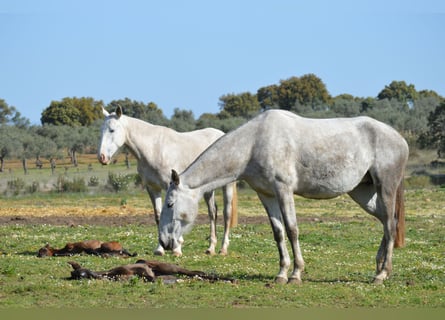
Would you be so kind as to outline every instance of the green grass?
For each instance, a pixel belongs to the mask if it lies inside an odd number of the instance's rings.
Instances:
[[[138,279],[117,282],[98,280],[68,281],[71,270],[67,260],[74,260],[91,269],[103,270],[122,264],[133,262],[134,258],[126,259],[83,256],[40,259],[34,256],[39,247],[48,242],[55,246],[63,246],[66,242],[96,238],[105,240],[110,239],[121,241],[129,250],[139,252],[139,258],[153,259],[152,251],[156,245],[156,228],[152,226],[129,225],[108,227],[83,225],[76,227],[44,225],[27,225],[0,226],[0,308],[67,307],[178,308],[307,307],[349,308],[354,307],[402,308],[409,307],[445,307],[445,243],[444,189],[410,191],[406,193],[407,217],[407,246],[394,252],[394,271],[392,277],[381,286],[371,284],[375,266],[374,259],[382,234],[381,225],[373,218],[365,214],[347,197],[324,201],[307,200],[297,197],[296,206],[300,218],[301,245],[306,264],[302,286],[276,285],[272,281],[278,270],[278,254],[269,224],[240,225],[233,230],[228,256],[208,256],[204,254],[207,245],[208,225],[198,225],[185,237],[184,256],[179,259],[170,255],[155,258],[191,268],[238,278],[238,284],[222,282],[211,283],[194,279],[171,285],[159,282],[145,283]],[[239,195],[239,216],[265,214],[254,193],[242,190]],[[64,206],[77,205],[79,195],[65,195],[63,201],[54,196],[41,201]],[[119,201],[110,203],[111,196],[91,196],[86,196],[85,206],[106,204],[119,206]],[[125,195],[130,206],[147,206],[148,200],[144,192]],[[7,206],[32,206],[32,196],[7,199]],[[308,217],[318,217],[314,221]]]

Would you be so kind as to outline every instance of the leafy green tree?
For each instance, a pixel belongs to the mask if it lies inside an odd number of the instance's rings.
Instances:
[[[103,117],[102,111],[103,103],[102,101],[96,101],[92,98],[86,97],[78,98],[74,97],[72,98],[64,98],[60,101],[52,101],[49,107],[42,112],[41,121],[42,124],[64,125],[77,126],[86,126],[91,125],[94,121]]]
[[[205,113],[200,116],[196,123],[196,129],[200,129],[210,127],[218,129],[226,133],[236,128],[248,120],[242,117],[230,117],[226,118],[224,117],[220,117],[214,114]]]
[[[445,153],[445,101],[438,105],[435,110],[430,113],[428,117],[428,121],[429,129],[426,135],[422,138],[429,141],[429,145],[435,147],[437,150],[438,157],[440,158],[444,157]]]
[[[177,131],[182,132],[191,131],[195,129],[196,128],[195,119],[192,111],[188,110],[183,110],[176,108],[175,107],[174,112],[174,113],[171,118],[169,126]]]
[[[281,80],[277,90],[278,102],[279,107],[282,109],[295,111],[300,114],[304,114],[313,111],[321,111],[326,108],[327,104],[331,101],[331,97],[325,85],[320,78],[313,74],[307,74],[300,77],[292,77],[285,80]],[[274,87],[268,89],[272,93],[271,97],[276,97],[273,93]]]
[[[126,115],[143,120],[149,122],[153,124],[166,126],[168,123],[168,119],[164,115],[161,109],[154,102],[150,102],[146,104],[142,102],[135,101],[128,98],[118,100],[114,100],[108,104],[106,108],[108,112],[113,112],[116,110],[117,106],[121,106],[125,115]]]
[[[331,112],[333,112],[335,116],[347,116],[345,117],[357,116],[360,114],[361,106],[361,102],[359,99],[355,99],[352,95],[344,94],[335,97],[332,101]]]
[[[413,84],[408,84],[404,81],[393,81],[388,85],[386,85],[382,91],[381,90],[377,97],[379,101],[380,100],[386,99],[390,100],[394,99],[405,103],[414,101],[419,96]]]
[[[260,105],[262,110],[271,109],[275,109],[279,108],[279,87],[276,85],[270,85],[268,86],[262,87],[257,90],[257,99]]]
[[[330,102],[331,97],[324,83],[320,78],[313,74],[307,74],[300,77],[299,94],[299,102],[304,105],[310,105],[313,110],[321,110],[324,106]]]
[[[439,95],[420,94],[419,92],[419,96],[412,104],[408,111],[408,115],[407,122],[405,126],[405,130],[413,134],[418,135],[422,134],[424,132],[428,131],[428,115],[435,110],[442,100]]]
[[[30,121],[26,118],[21,116],[21,112],[17,111],[15,107],[11,106],[8,105],[5,100],[1,99],[0,100],[0,125],[11,124],[9,125],[14,125],[21,128],[25,128],[29,126],[30,125]]]
[[[99,126],[83,126],[73,127],[66,125],[59,126],[53,125],[44,125],[36,130],[36,133],[53,141],[59,150],[65,150],[70,157],[73,165],[77,165],[77,154],[80,152],[96,152],[99,136]]]
[[[4,171],[4,161],[8,158],[17,158],[22,159],[24,164],[26,164],[26,159],[33,158],[38,158],[41,156],[47,156],[56,152],[57,148],[56,144],[52,140],[36,134],[32,129],[22,128],[15,126],[0,126],[0,136],[2,137],[0,140],[0,171]],[[25,171],[26,173],[26,166]]]
[[[407,120],[409,115],[406,103],[393,99],[391,100],[385,99],[375,101],[372,108],[368,109],[364,114],[390,125],[398,130],[402,131],[405,130]]]
[[[221,118],[236,117],[242,117],[247,119],[258,113],[260,111],[261,107],[256,96],[249,92],[246,92],[238,94],[230,94],[224,95],[219,98],[219,105],[221,110],[220,115]]]
[[[21,137],[23,130],[13,126],[6,126],[2,125],[0,128],[0,172],[4,172],[4,161],[8,158],[12,158],[20,156],[23,150],[23,146],[21,142]]]

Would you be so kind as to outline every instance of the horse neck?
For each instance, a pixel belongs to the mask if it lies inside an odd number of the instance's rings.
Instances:
[[[149,148],[151,143],[153,142],[153,136],[156,135],[157,130],[155,129],[158,127],[149,123],[138,119],[123,115],[124,118],[122,119],[126,129],[126,135],[125,144],[138,161],[142,159],[145,149]]]
[[[202,194],[226,185],[237,180],[244,172],[249,160],[252,143],[252,139],[248,139],[246,135],[241,134],[234,135],[230,133],[223,136],[212,145],[203,153],[181,174],[180,178],[188,188],[193,189]],[[239,146],[242,146],[242,151],[239,150]]]

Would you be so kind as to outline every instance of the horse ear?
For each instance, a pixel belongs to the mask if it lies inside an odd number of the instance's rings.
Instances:
[[[123,114],[122,109],[120,105],[118,105],[115,112],[117,116],[117,118],[120,118],[122,115]]]
[[[179,175],[174,169],[172,169],[171,180],[174,184],[178,186],[180,182]]]
[[[109,116],[109,113],[106,109],[102,107],[102,111],[104,116],[107,117]]]

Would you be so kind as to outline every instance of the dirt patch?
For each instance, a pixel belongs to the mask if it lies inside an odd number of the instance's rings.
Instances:
[[[115,226],[130,225],[155,225],[153,211],[138,207],[126,206],[110,206],[106,207],[96,206],[52,206],[42,205],[36,206],[8,207],[0,208],[0,225],[41,225],[45,224],[50,225],[70,226],[89,225]],[[264,211],[264,214],[255,216],[250,215],[246,217],[238,212],[238,225],[259,224],[269,224],[269,219]],[[307,221],[316,223],[330,221],[349,221],[358,217],[348,217],[335,215],[328,217],[300,216],[298,218],[298,222]],[[207,213],[201,212],[197,217],[195,224],[209,224],[209,219]],[[223,216],[219,213],[217,221],[217,225],[223,225]]]
[[[125,214],[89,215],[81,214],[77,215],[73,214],[67,215],[38,215],[34,214],[6,215],[0,215],[0,225],[40,225],[44,224],[51,225],[73,226],[82,225],[120,226],[133,224],[138,225],[155,225],[153,214],[137,214],[123,215]],[[239,217],[238,224],[255,224],[268,223],[268,219],[266,215],[262,216],[246,217]],[[209,224],[209,219],[206,214],[199,214],[196,220],[196,224]],[[222,224],[223,218],[219,216],[218,224]]]

